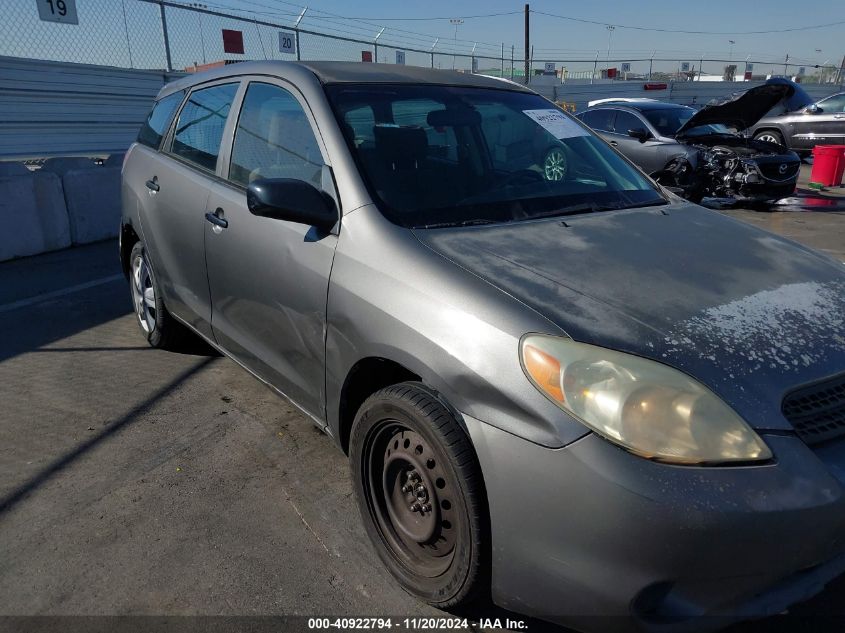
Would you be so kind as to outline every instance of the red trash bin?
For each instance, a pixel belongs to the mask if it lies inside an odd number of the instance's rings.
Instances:
[[[814,160],[811,173],[810,181],[825,186],[839,186],[842,184],[843,174],[845,171],[845,145],[829,145],[825,146],[814,146],[813,153]]]

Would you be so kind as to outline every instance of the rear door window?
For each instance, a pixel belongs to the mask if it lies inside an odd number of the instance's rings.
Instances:
[[[214,171],[227,118],[238,87],[238,83],[229,83],[196,90],[191,93],[179,114],[172,142],[171,153],[206,170]]]
[[[598,131],[613,132],[613,122],[615,111],[611,109],[599,109],[585,112],[582,116],[582,120],[590,127]]]
[[[142,144],[155,149],[159,148],[163,137],[169,126],[175,112],[184,97],[184,91],[179,91],[163,98],[155,103],[147,119],[144,123],[139,133],[137,141]]]

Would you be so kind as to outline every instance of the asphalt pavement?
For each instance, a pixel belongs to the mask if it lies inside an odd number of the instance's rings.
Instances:
[[[380,565],[361,526],[353,499],[346,457],[296,409],[230,361],[207,351],[180,355],[147,347],[131,314],[129,291],[119,271],[116,243],[108,242],[0,264],[0,615],[230,615],[435,616],[442,613],[417,602],[400,590]],[[845,213],[730,211],[724,212],[816,247],[845,263]],[[839,581],[798,611],[844,614],[845,581]],[[491,607],[481,605],[476,615],[501,615]],[[546,626],[532,621],[530,630],[544,630]]]

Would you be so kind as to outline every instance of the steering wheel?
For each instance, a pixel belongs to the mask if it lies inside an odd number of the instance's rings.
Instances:
[[[521,169],[511,173],[497,184],[496,188],[502,188],[513,185],[527,185],[536,182],[541,182],[545,179],[542,174],[536,171],[529,169]]]

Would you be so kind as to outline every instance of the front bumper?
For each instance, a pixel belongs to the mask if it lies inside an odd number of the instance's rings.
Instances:
[[[775,614],[821,590],[825,583],[845,571],[845,442],[814,452],[794,436],[765,435],[776,461],[762,466],[700,468],[659,464],[632,455],[592,434],[562,449],[546,449],[464,416],[481,464],[487,490],[492,526],[494,601],[506,608],[584,630],[689,630],[718,628],[732,621]]]
[[[790,196],[794,194],[800,170],[800,160],[796,156],[794,161],[781,162],[780,158],[765,161],[761,163],[757,160],[744,161],[745,173],[738,174],[737,179],[729,184],[738,191],[737,199],[753,201],[772,200]],[[784,174],[774,174],[775,170],[782,166],[786,167]]]
[[[771,201],[793,196],[795,193],[797,180],[789,183],[773,183],[765,182],[757,184],[742,184],[737,188],[738,195],[735,197],[737,201]]]

